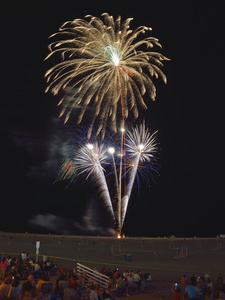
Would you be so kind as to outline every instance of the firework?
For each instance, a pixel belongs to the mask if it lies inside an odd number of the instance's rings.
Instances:
[[[98,123],[98,135],[101,131],[104,136],[106,122],[110,121],[112,129],[117,131],[117,124],[124,124],[124,120],[128,118],[131,111],[135,120],[138,116],[140,109],[146,109],[147,107],[143,97],[146,92],[152,100],[155,100],[156,94],[156,89],[151,77],[161,77],[166,84],[166,77],[161,69],[163,66],[162,61],[169,59],[157,52],[148,50],[154,46],[162,47],[157,38],[151,37],[146,37],[141,39],[140,35],[145,33],[151,31],[151,27],[141,26],[134,30],[129,29],[132,18],[127,19],[122,22],[120,16],[115,20],[105,12],[102,16],[104,20],[88,15],[86,19],[77,19],[66,22],[60,27],[59,31],[50,37],[53,41],[49,46],[50,54],[45,58],[47,59],[53,55],[61,54],[61,62],[49,69],[46,74],[48,85],[46,91],[50,90],[54,95],[64,90],[64,95],[60,100],[58,104],[63,106],[59,117],[65,115],[65,122],[67,122],[73,109],[75,108],[80,110],[77,122],[80,123],[87,109],[91,107],[92,117],[89,126],[89,131],[88,135],[90,138],[93,125]],[[148,51],[142,51],[144,45]]]
[[[158,148],[157,135],[156,137],[157,131],[152,134],[146,126],[144,121],[140,126],[136,126],[132,131],[128,131],[126,135],[126,140],[125,144],[127,153],[127,158],[129,161],[128,168],[129,166],[128,173],[128,183],[126,187],[126,192],[121,202],[122,207],[121,218],[121,227],[123,226],[128,204],[132,190],[135,179],[139,173],[140,175],[144,174],[143,178],[148,180],[149,176],[151,176],[151,171],[157,171],[155,164],[156,157],[155,156],[157,152]]]
[[[96,141],[95,144],[88,143],[79,147],[77,151],[75,152],[75,156],[74,161],[79,175],[85,172],[87,180],[91,175],[93,179],[94,177],[95,184],[99,187],[100,197],[104,199],[104,203],[106,207],[111,213],[114,219],[114,213],[108,187],[104,173],[105,171],[103,165],[108,162],[106,161],[107,157],[105,154],[106,150],[103,143],[100,146]]]
[[[155,163],[158,146],[156,132],[152,134],[144,122],[139,126],[137,126],[131,130],[126,131],[125,145],[126,149],[126,156],[123,150],[124,143],[120,143],[120,139],[115,137],[113,141],[112,135],[107,133],[105,140],[96,139],[94,132],[90,140],[86,139],[86,131],[80,131],[79,139],[73,141],[72,146],[69,146],[69,154],[70,160],[65,160],[58,177],[62,179],[70,179],[71,174],[75,174],[71,171],[76,169],[76,176],[84,175],[87,180],[92,179],[93,184],[97,186],[100,196],[103,200],[105,205],[112,215],[117,224],[118,230],[120,234],[123,225],[127,210],[128,205],[135,179],[139,176],[143,176],[144,179],[148,181],[152,171],[157,171],[157,167]],[[117,202],[113,204],[111,199],[117,199]],[[122,140],[125,132],[122,129]]]
[[[70,183],[74,182],[77,176],[77,171],[75,165],[73,161],[67,158],[66,157],[63,161],[61,166],[58,172],[58,176],[56,180],[57,181],[63,180],[67,180],[71,181],[68,183]]]

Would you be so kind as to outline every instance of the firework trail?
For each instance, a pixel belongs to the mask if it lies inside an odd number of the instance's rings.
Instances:
[[[86,178],[93,177],[95,184],[99,187],[100,197],[104,199],[104,203],[106,207],[111,213],[114,219],[114,213],[108,187],[104,173],[105,169],[101,166],[107,163],[106,159],[108,158],[106,154],[106,149],[103,144],[99,145],[96,141],[94,144],[88,143],[79,147],[75,153],[74,162],[79,175],[83,173],[87,174]]]
[[[161,69],[163,66],[162,61],[169,60],[160,53],[147,50],[155,46],[162,48],[157,38],[151,37],[140,38],[140,34],[144,34],[152,29],[145,26],[141,26],[132,31],[130,28],[131,17],[122,22],[120,16],[115,20],[105,12],[102,16],[104,20],[89,15],[85,17],[90,21],[80,19],[76,19],[66,22],[60,27],[59,31],[50,37],[53,41],[49,46],[50,54],[45,58],[47,59],[54,55],[61,54],[61,62],[48,70],[45,75],[47,78],[48,86],[46,91],[50,90],[54,95],[64,90],[64,95],[57,105],[62,105],[60,116],[65,115],[65,122],[67,122],[73,109],[76,108],[80,110],[77,122],[81,122],[86,111],[89,107],[93,108],[88,135],[90,138],[93,125],[98,123],[98,128],[97,135],[101,132],[104,137],[105,125],[109,120],[113,130],[117,131],[117,124],[124,125],[124,120],[128,118],[129,113],[132,112],[134,119],[138,118],[139,110],[148,108],[142,96],[147,93],[152,100],[155,100],[156,94],[156,89],[151,77],[161,77],[166,84],[166,77]],[[142,45],[146,47],[147,51],[139,50]]]
[[[121,229],[125,218],[128,205],[134,182],[139,168],[141,168],[141,163],[147,163],[149,167],[144,166],[145,174],[147,169],[149,173],[149,169],[156,170],[152,165],[154,164],[153,160],[157,151],[158,147],[156,136],[157,131],[152,134],[149,129],[145,125],[144,121],[140,126],[136,126],[132,131],[128,131],[126,135],[126,145],[127,155],[130,162],[128,174],[129,175],[128,182],[125,195],[122,199],[121,225]],[[146,179],[146,173],[145,176]]]

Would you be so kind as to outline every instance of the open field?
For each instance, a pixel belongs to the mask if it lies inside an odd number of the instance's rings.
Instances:
[[[45,235],[4,233],[0,233],[0,252],[6,255],[15,256],[24,251],[29,252],[31,257],[35,258],[36,248],[36,241],[40,241],[40,249],[39,260],[41,260],[43,254],[47,254],[51,259],[61,267],[72,269],[79,262],[89,267],[95,267],[99,269],[104,265],[112,270],[117,266],[121,271],[141,269],[143,273],[148,272],[152,275],[152,280],[162,281],[179,282],[182,275],[184,274],[188,277],[193,274],[198,275],[210,274],[213,280],[219,272],[225,277],[225,240],[217,238],[130,238],[120,239],[108,237],[91,237],[69,236]],[[183,247],[188,257],[176,258],[180,254],[179,249]],[[124,260],[125,254],[130,254],[131,261]]]

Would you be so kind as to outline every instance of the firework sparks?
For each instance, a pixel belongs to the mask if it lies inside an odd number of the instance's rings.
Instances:
[[[96,172],[106,161],[107,156],[105,155],[106,149],[105,151],[103,143],[99,146],[96,142],[95,144],[90,143],[86,143],[86,144],[80,146],[76,152],[75,157],[75,164],[79,173],[79,174],[86,173],[88,178],[91,174]],[[100,168],[104,170],[102,167]]]
[[[148,108],[142,96],[147,93],[152,100],[155,100],[156,94],[156,88],[151,78],[160,76],[166,84],[166,77],[161,69],[163,66],[162,61],[169,59],[157,52],[140,50],[140,46],[146,46],[147,50],[155,46],[162,48],[157,38],[151,37],[146,37],[140,40],[140,35],[150,31],[151,27],[141,26],[134,30],[129,29],[132,18],[127,19],[122,22],[120,16],[115,20],[105,12],[103,15],[104,20],[89,15],[85,17],[90,21],[79,19],[66,22],[60,27],[59,31],[50,37],[55,40],[49,46],[50,53],[46,59],[58,53],[61,55],[62,61],[47,71],[45,75],[47,78],[48,86],[46,91],[50,90],[54,94],[58,94],[60,90],[64,90],[64,95],[57,105],[64,104],[59,117],[65,114],[65,122],[67,122],[73,109],[80,106],[80,112],[77,122],[80,123],[88,107],[93,107],[93,114],[89,126],[89,136],[91,136],[91,132],[93,125],[98,123],[98,129],[97,134],[105,132],[105,125],[109,120],[114,131],[117,131],[117,123],[121,124],[128,116],[132,112],[134,118],[138,118],[139,110]],[[69,91],[70,97],[67,96]]]
[[[144,166],[144,178],[147,179],[149,174],[151,176],[151,170],[157,171],[154,164],[155,155],[158,149],[158,145],[156,135],[157,132],[151,133],[149,129],[145,125],[145,121],[139,126],[135,127],[132,131],[128,131],[126,135],[126,149],[128,158],[131,163],[129,165],[128,177],[128,182],[125,195],[122,199],[121,225],[122,228],[125,217],[130,197],[135,179],[137,175],[138,171],[142,174],[141,170]]]
[[[92,175],[96,176],[95,177],[95,183],[99,188],[100,195],[104,200],[105,205],[112,214],[114,219],[114,213],[108,187],[104,173],[105,169],[101,166],[107,163],[106,159],[108,158],[106,154],[106,149],[103,143],[100,146],[96,141],[95,144],[88,143],[79,147],[75,154],[74,161],[79,175],[83,173],[87,174],[87,178]]]
[[[107,134],[105,140],[96,139],[94,133],[90,141],[86,137],[86,131],[80,131],[84,137],[79,136],[77,143],[73,142],[69,149],[70,160],[65,160],[58,177],[62,179],[70,179],[75,169],[77,177],[84,174],[87,180],[91,178],[97,187],[101,197],[104,201],[104,204],[111,213],[115,221],[118,222],[117,226],[120,233],[124,222],[128,205],[135,179],[139,173],[146,181],[151,174],[151,171],[157,171],[155,163],[155,157],[158,147],[156,132],[152,134],[144,122],[139,126],[137,126],[131,130],[126,132],[125,146],[126,148],[126,154],[122,164],[121,156],[123,152],[123,145],[117,138],[118,146],[113,140],[111,135]],[[122,182],[127,180],[127,186],[123,189]],[[118,203],[111,203],[116,198]],[[94,142],[91,141],[94,137]],[[123,169],[124,173],[120,170]]]
[[[67,158],[65,159],[64,159],[60,168],[58,172],[58,176],[56,180],[57,181],[62,180],[69,180],[70,182],[71,183],[75,181],[77,175],[77,171],[75,165],[73,161]]]

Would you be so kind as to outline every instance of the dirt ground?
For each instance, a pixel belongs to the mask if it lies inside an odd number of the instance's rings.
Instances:
[[[0,252],[6,256],[8,255],[15,256],[24,251],[29,252],[31,257],[36,258],[36,241],[40,241],[40,251],[38,259],[41,260],[43,255],[45,254],[61,267],[71,270],[78,262],[88,267],[100,269],[103,265],[107,268],[113,269],[118,267],[121,272],[140,269],[144,272],[150,273],[152,277],[152,283],[148,286],[148,290],[152,291],[161,289],[161,293],[166,295],[171,294],[171,287],[173,283],[180,282],[181,277],[184,273],[188,278],[193,274],[197,276],[201,276],[207,274],[214,280],[219,272],[225,277],[225,239],[215,238],[128,238],[120,239],[108,237],[92,237],[45,235],[38,235],[25,233],[21,234],[7,233],[0,233]]]

